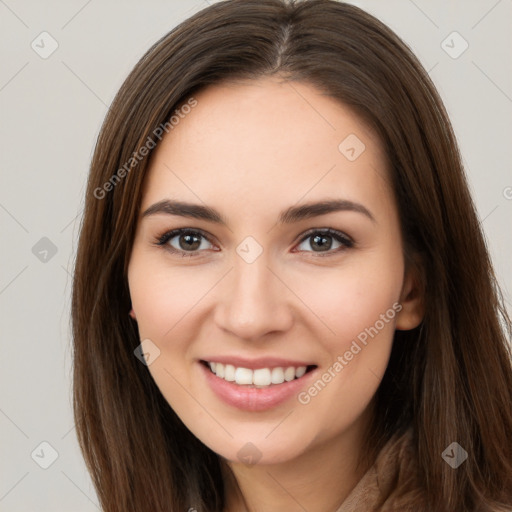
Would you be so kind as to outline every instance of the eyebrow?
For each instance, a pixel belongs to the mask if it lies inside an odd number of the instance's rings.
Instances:
[[[375,217],[372,214],[366,207],[359,203],[342,199],[335,200],[325,200],[317,202],[312,202],[296,206],[291,206],[280,213],[278,223],[281,224],[291,224],[302,220],[319,216],[335,212],[348,211],[359,213],[369,218],[372,222],[376,223]],[[204,220],[222,225],[227,227],[228,222],[218,211],[210,207],[197,204],[178,201],[162,200],[149,207],[143,212],[142,217],[145,217],[157,214],[164,214],[173,215]]]

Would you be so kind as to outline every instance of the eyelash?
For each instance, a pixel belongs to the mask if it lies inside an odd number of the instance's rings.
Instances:
[[[164,233],[156,238],[154,244],[165,249],[174,254],[179,254],[183,257],[194,257],[202,251],[185,251],[177,249],[168,244],[170,240],[178,235],[187,234],[198,235],[206,239],[209,243],[213,244],[208,235],[200,229],[183,228],[179,228]],[[330,236],[343,245],[336,249],[323,252],[307,251],[298,251],[301,252],[310,252],[320,257],[326,257],[331,256],[354,246],[354,242],[342,232],[329,228],[320,229],[314,228],[304,233],[298,243],[300,245],[309,238],[317,234]]]

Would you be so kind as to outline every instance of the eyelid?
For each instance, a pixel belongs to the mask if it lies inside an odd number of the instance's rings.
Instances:
[[[202,236],[206,239],[211,243],[213,243],[211,239],[213,236],[199,228],[190,228],[184,227],[186,228],[178,228],[166,231],[162,234],[156,237],[156,241],[163,246],[167,241],[180,234],[187,233],[198,234]]]
[[[354,244],[354,241],[349,236],[342,232],[331,228],[311,228],[301,235],[299,242],[300,243],[307,239],[313,234],[320,233],[329,235],[337,239],[339,239],[345,243]]]

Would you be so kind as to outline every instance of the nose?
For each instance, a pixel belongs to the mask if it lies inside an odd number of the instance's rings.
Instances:
[[[292,308],[288,301],[292,295],[282,280],[276,277],[276,272],[268,268],[268,260],[264,257],[265,253],[254,262],[248,263],[237,256],[234,263],[234,267],[226,277],[219,292],[220,298],[215,311],[215,322],[218,327],[241,339],[249,341],[255,341],[271,333],[285,332],[291,327],[293,320]]]

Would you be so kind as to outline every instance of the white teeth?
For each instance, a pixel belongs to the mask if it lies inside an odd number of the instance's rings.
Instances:
[[[295,377],[299,378],[303,376],[306,372],[307,367],[305,366],[300,366],[302,367],[298,367],[295,371]]]
[[[228,364],[208,362],[210,369],[219,377],[229,382],[235,382],[239,385],[253,385],[257,387],[267,387],[273,384],[280,384],[302,377],[306,372],[307,366],[293,367],[288,367],[262,368],[253,370]]]
[[[235,371],[235,380],[237,384],[242,385],[253,384],[253,371],[249,369],[240,367],[238,367]],[[218,374],[217,372],[217,376],[219,376]]]
[[[225,366],[224,375],[224,379],[231,382],[235,381],[235,367],[232,365],[226,364]]]
[[[216,367],[215,372],[218,377],[224,378],[225,373],[225,369],[224,364],[220,363],[216,363]]]
[[[287,367],[284,372],[284,377],[287,382],[293,380],[295,377],[295,368],[293,367]]]
[[[271,379],[272,384],[282,384],[284,381],[284,372],[283,368],[280,367],[272,368]]]
[[[271,384],[271,373],[270,369],[266,368],[262,368],[264,369],[257,369],[253,371],[253,384],[259,386],[267,386]]]

